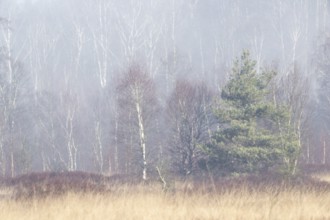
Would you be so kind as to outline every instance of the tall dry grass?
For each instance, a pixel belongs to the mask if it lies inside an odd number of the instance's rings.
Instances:
[[[50,220],[54,219],[63,220],[68,220],[77,219],[81,220],[90,219],[96,220],[117,219],[144,219],[148,220],[163,219],[185,219],[288,219],[330,219],[330,191],[309,189],[269,187],[261,190],[252,190],[249,186],[244,187],[232,188],[221,192],[207,191],[195,189],[185,184],[180,185],[176,184],[178,188],[182,187],[182,191],[162,193],[160,186],[156,184],[149,185],[137,185],[131,186],[127,185],[119,186],[113,191],[109,193],[69,193],[54,197],[52,196],[40,198],[36,197],[22,200],[4,199],[0,200],[0,220]]]

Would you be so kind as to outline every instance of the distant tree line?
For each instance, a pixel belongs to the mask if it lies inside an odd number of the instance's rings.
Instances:
[[[0,22],[0,171],[2,176],[15,176],[34,171],[86,171],[111,175],[115,174],[136,175],[142,179],[170,175],[180,176],[229,175],[270,172],[296,174],[303,165],[316,163],[327,164],[329,160],[330,124],[328,110],[330,106],[329,76],[330,44],[328,33],[328,1],[322,0],[312,3],[306,0],[281,1],[274,0],[263,3],[263,11],[258,0],[220,1],[140,1],[120,2],[112,0],[90,1],[29,1],[21,2],[2,0],[0,6]]]
[[[144,180],[150,175],[156,175],[156,167],[160,167],[177,175],[187,176],[202,172],[213,172],[225,174],[236,173],[258,173],[270,170],[283,171],[291,174],[295,173],[300,152],[299,137],[291,121],[291,114],[289,106],[283,101],[277,101],[273,85],[276,75],[273,71],[256,72],[256,62],[250,59],[249,52],[245,50],[241,57],[236,60],[228,81],[219,95],[205,83],[179,79],[177,80],[172,92],[163,104],[158,98],[156,84],[144,66],[137,64],[132,64],[120,77],[115,91],[116,97],[117,115],[114,120],[114,127],[111,127],[115,148],[106,154],[111,158],[109,166],[114,166],[118,173],[140,174]],[[1,150],[3,175],[9,172],[13,175],[20,170],[28,172],[32,157],[21,136],[24,128],[29,129],[33,126],[33,121],[42,116],[28,116],[33,106],[33,96],[28,96],[29,92],[19,90],[27,87],[18,85],[29,81],[21,76],[25,69],[2,56],[1,62],[2,82],[1,86],[2,98],[2,133],[4,137]],[[67,163],[57,148],[54,138],[54,133],[49,137],[53,144],[54,155],[58,154],[60,160],[56,166],[61,166],[47,169],[77,170],[77,160],[78,150],[74,139],[71,139],[74,128],[72,124],[74,119],[76,110],[74,97],[69,92],[62,101],[68,108],[64,116],[64,123],[56,126],[63,126],[65,139],[67,139]],[[94,130],[97,139],[93,146],[94,162],[102,173],[104,169],[105,158],[103,154],[105,150],[101,143],[100,124],[106,119],[98,118]],[[58,122],[51,121],[50,125],[42,126],[54,126]]]

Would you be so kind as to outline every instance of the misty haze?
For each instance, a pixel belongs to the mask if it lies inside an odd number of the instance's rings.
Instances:
[[[0,215],[0,219],[19,219],[23,217],[13,211],[21,206],[20,200],[35,200],[42,210],[42,199],[54,195],[54,201],[47,200],[48,204],[61,210],[63,201],[73,205],[60,216],[54,209],[46,212],[29,211],[31,220],[37,215],[52,219],[70,219],[70,209],[88,219],[113,218],[120,219],[282,219],[329,218],[330,190],[330,0],[70,0],[0,0],[0,207],[11,210]],[[80,206],[100,215],[84,215],[83,210],[72,208],[81,202]],[[309,201],[309,206],[300,205],[300,200]],[[132,206],[131,213],[124,204]],[[100,207],[89,204],[100,203]],[[265,209],[259,210],[262,203]]]

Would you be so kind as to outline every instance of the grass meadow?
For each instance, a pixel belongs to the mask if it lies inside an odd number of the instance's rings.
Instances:
[[[14,198],[10,196],[14,194],[13,188],[5,187],[1,190],[0,209],[0,220],[47,220],[57,219],[62,220],[78,219],[83,220],[91,219],[95,220],[116,219],[144,219],[148,220],[163,219],[197,219],[305,219],[330,219],[330,188],[326,182],[312,181],[297,181],[300,183],[288,184],[279,183],[273,184],[264,183],[257,185],[252,181],[245,181],[236,180],[229,182],[223,182],[211,185],[198,183],[177,181],[173,184],[172,189],[164,192],[160,183],[154,182],[146,184],[117,184],[107,191],[68,191],[64,193],[39,196],[29,194],[27,197]],[[314,178],[322,178],[321,174]],[[328,179],[328,174],[323,176]]]

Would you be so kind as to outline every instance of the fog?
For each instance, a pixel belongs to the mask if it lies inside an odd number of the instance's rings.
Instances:
[[[228,78],[235,58],[240,56],[243,50],[248,50],[256,61],[258,71],[273,69],[277,71],[279,83],[294,72],[300,77],[293,83],[308,82],[302,86],[307,95],[303,109],[305,122],[302,140],[303,144],[302,161],[308,163],[327,162],[330,158],[329,114],[330,100],[330,45],[330,1],[325,0],[132,0],[0,0],[0,25],[1,66],[0,167],[3,175],[16,175],[33,171],[81,170],[106,173],[135,173],[142,169],[139,136],[135,131],[140,121],[131,120],[132,112],[123,100],[120,88],[124,76],[131,65],[137,65],[144,69],[155,84],[154,93],[158,104],[146,109],[158,108],[153,113],[148,112],[145,126],[148,164],[150,170],[162,163],[169,133],[165,113],[166,106],[178,79],[194,82],[205,82],[213,94],[218,94]]]

